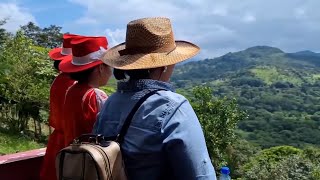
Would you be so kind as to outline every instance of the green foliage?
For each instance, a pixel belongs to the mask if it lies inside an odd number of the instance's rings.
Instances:
[[[108,82],[106,86],[100,87],[100,89],[102,89],[108,96],[115,92],[116,90],[117,85],[116,80],[113,76]]]
[[[281,145],[289,145],[297,147],[303,147],[311,144],[316,145],[320,145],[320,116],[319,112],[320,104],[320,83],[319,79],[320,69],[320,57],[319,53],[285,53],[278,49],[264,46],[260,46],[250,48],[246,50],[234,53],[229,53],[223,56],[213,59],[208,59],[177,66],[173,76],[172,81],[182,94],[191,94],[192,87],[203,85],[213,87],[214,96],[219,97],[235,97],[241,109],[246,110],[249,116],[247,119],[238,123],[238,127],[245,132],[245,138],[251,142],[259,144],[264,148]]]
[[[314,82],[314,77],[312,74],[308,79],[298,76],[297,75],[298,72],[293,69],[289,69],[283,70],[283,68],[278,68],[274,66],[259,66],[249,70],[252,72],[254,76],[255,77],[263,80],[266,84],[271,85],[272,83],[279,82],[288,82],[294,85],[300,86],[303,83],[307,81],[311,81]]]
[[[278,162],[282,159],[291,155],[295,155],[303,153],[302,152],[301,150],[290,146],[276,146],[278,147],[273,147],[269,149],[266,149],[260,152],[258,156],[251,162],[248,164],[247,164],[245,168],[249,169],[258,164],[271,164],[277,162]]]
[[[27,129],[28,123],[31,118],[39,123],[37,128],[41,128],[40,122],[47,120],[40,117],[40,109],[47,109],[48,105],[49,90],[51,82],[56,74],[53,70],[52,65],[47,55],[48,51],[47,49],[33,45],[31,40],[25,37],[22,32],[18,31],[16,35],[9,39],[3,44],[0,56],[0,67],[3,67],[2,71],[0,93],[2,99],[1,104],[1,124],[6,127],[14,131],[23,131]],[[41,129],[36,129],[35,129],[38,134]]]
[[[0,20],[0,46],[4,43],[9,36],[9,33],[7,32],[6,31],[4,28],[1,27],[6,24],[7,19],[2,19],[4,20]]]
[[[226,98],[220,99],[216,99],[212,94],[212,89],[208,87],[196,87],[193,91],[194,97],[191,99],[191,103],[198,117],[203,129],[206,140],[209,153],[216,167],[218,167],[226,162],[226,153],[225,149],[235,140],[235,130],[237,126],[237,122],[244,120],[246,116],[245,112],[241,111],[238,107],[235,100],[230,100]]]
[[[292,179],[293,180],[309,180],[314,180],[318,179],[318,169],[319,167],[317,163],[313,163],[312,156],[305,155],[309,153],[293,147],[287,146],[281,146],[268,149],[262,151],[252,158],[250,162],[249,162],[243,166],[243,179],[254,180],[259,179],[263,180],[274,179],[274,178],[282,180]],[[316,149],[310,150],[312,151]]]
[[[209,87],[197,87],[193,89],[193,96],[190,97],[191,103],[198,117],[203,129],[209,153],[217,171],[223,165],[229,166],[231,170],[231,176],[234,178],[250,179],[254,180],[259,179],[266,180],[275,178],[284,180],[289,179],[317,179],[319,176],[320,149],[311,147],[304,150],[289,146],[279,146],[268,149],[261,150],[260,147],[236,136],[237,123],[245,121],[247,116],[244,111],[240,110],[235,100],[231,100],[226,98],[217,98],[212,95],[212,89]],[[240,134],[244,134],[247,132],[240,132]],[[259,113],[264,113],[263,111]]]
[[[320,148],[310,147],[306,147],[308,148],[304,149],[303,153],[305,158],[309,159],[314,165],[315,165],[313,169],[312,174],[313,179],[318,179],[316,180],[320,179]]]
[[[21,27],[21,29],[25,36],[32,40],[35,45],[47,48],[53,48],[61,46],[62,42],[62,36],[63,34],[61,32],[62,27],[51,25],[49,27],[41,28],[37,26],[32,22],[29,22],[28,24]]]
[[[305,154],[303,155],[310,159],[313,163],[320,165],[320,149],[315,147],[311,147],[313,146],[309,147],[306,147],[303,152]]]
[[[6,154],[14,153],[18,152],[25,151],[33,149],[41,148],[45,146],[46,145],[38,143],[29,137],[25,135],[21,134],[14,133],[0,130],[0,156]]]
[[[247,141],[246,140],[237,138],[237,139],[232,142],[225,150],[226,154],[226,160],[227,164],[231,170],[231,176],[234,178],[239,178],[243,177],[242,166],[250,161],[250,158],[254,157],[259,151],[261,151],[260,147]]]

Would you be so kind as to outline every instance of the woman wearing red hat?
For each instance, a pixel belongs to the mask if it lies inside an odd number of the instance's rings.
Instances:
[[[63,124],[62,117],[62,106],[64,102],[64,99],[67,89],[76,82],[66,73],[60,73],[55,79],[52,84],[50,90],[50,104],[49,123],[50,127],[54,128],[53,133],[49,137],[46,152],[43,163],[42,169],[40,173],[40,179],[47,180],[56,180],[55,161],[55,157],[58,152],[64,147],[64,137],[62,128]],[[54,66],[57,71],[59,71],[59,64],[66,56],[70,56],[72,52],[70,43],[72,39],[79,37],[78,35],[64,34],[63,37],[63,44],[61,48],[57,48],[53,49],[49,52],[49,57],[54,60]]]
[[[102,55],[107,49],[107,39],[104,37],[84,37],[77,39],[71,41],[72,51],[73,55],[65,58],[65,61],[61,62],[59,66],[62,72],[70,73],[70,77],[78,82],[69,88],[65,98],[65,102],[63,107],[64,113],[64,128],[65,146],[69,145],[73,139],[83,134],[92,132],[92,129],[102,105],[107,98],[106,94],[97,87],[106,85],[112,74],[111,68],[100,60]]]

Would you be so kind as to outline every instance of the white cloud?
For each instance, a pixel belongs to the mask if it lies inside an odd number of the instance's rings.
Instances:
[[[111,47],[124,42],[125,40],[125,36],[126,30],[124,29],[118,29],[114,30],[114,31],[110,29],[106,29],[105,32],[107,35],[108,39],[109,47]]]
[[[301,18],[305,17],[306,12],[304,8],[298,7],[300,8],[296,8],[294,11],[294,13],[297,18]]]
[[[216,7],[214,7],[212,11],[213,16],[214,15],[221,16],[227,16],[228,15],[228,11],[226,7],[222,6],[218,7],[220,6]]]
[[[247,23],[251,23],[256,21],[256,17],[253,15],[249,13],[248,13],[243,17],[242,21],[243,19],[243,22]]]
[[[14,32],[19,29],[20,25],[24,25],[31,21],[34,22],[36,22],[35,18],[32,14],[28,12],[28,10],[13,3],[0,3],[0,19],[8,19],[6,24],[3,27],[10,32]]]
[[[83,17],[81,18],[76,20],[75,23],[81,25],[91,25],[98,24],[98,21],[96,19],[88,17]]]
[[[68,1],[81,6],[86,9],[81,18],[95,19],[102,33],[107,33],[111,45],[124,41],[126,24],[131,20],[143,17],[158,16],[164,16],[169,17],[172,21],[176,39],[191,41],[198,45],[202,48],[202,52],[201,57],[207,56],[210,57],[220,54],[226,53],[230,50],[239,50],[256,45],[264,45],[277,46],[282,49],[291,51],[303,49],[319,50],[320,12],[317,8],[320,7],[320,0],[310,0],[306,1],[298,0],[243,0],[239,1],[231,0],[161,0],[156,1],[138,0],[127,0],[119,2],[119,0],[97,0],[93,1],[83,0],[70,0]]]

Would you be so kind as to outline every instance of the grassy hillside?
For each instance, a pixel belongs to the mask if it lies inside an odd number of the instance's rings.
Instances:
[[[7,154],[9,154],[19,152],[45,147],[45,145],[37,142],[33,140],[29,137],[22,134],[14,134],[7,131],[0,130],[0,155]]]
[[[292,145],[298,147],[304,146],[308,144],[320,145],[320,54],[308,51],[304,51],[296,53],[286,53],[276,48],[264,46],[258,46],[234,53],[229,53],[218,58],[188,63],[177,67],[172,79],[180,91],[188,95],[193,86],[198,85],[208,85],[215,89],[214,94],[217,96],[236,97],[242,108],[248,111],[249,119],[240,123],[240,134],[249,141],[257,143],[264,147],[268,147],[278,145]]]

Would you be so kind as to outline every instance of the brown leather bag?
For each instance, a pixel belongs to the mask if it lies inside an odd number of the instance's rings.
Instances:
[[[96,135],[83,135],[75,140],[71,145],[61,150],[58,154],[56,158],[56,164],[57,176],[59,180],[123,180],[127,180],[126,176],[119,144],[114,141],[108,141],[98,140],[103,137]]]
[[[75,139],[72,144],[67,147],[63,149],[57,154],[55,163],[58,180],[127,180],[125,169],[121,152],[121,145],[124,140],[124,137],[127,132],[133,117],[135,113],[146,99],[157,92],[159,90],[155,90],[148,93],[139,100],[129,114],[123,125],[119,134],[115,137],[111,137],[107,138],[101,135],[85,134]]]

